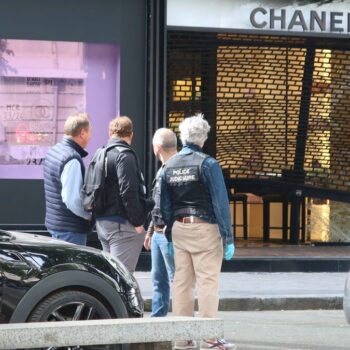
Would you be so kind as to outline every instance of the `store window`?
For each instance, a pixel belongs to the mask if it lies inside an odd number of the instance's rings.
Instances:
[[[64,121],[71,113],[85,111],[90,115],[93,133],[88,149],[91,156],[97,148],[106,143],[108,136],[108,124],[110,119],[119,114],[119,73],[120,51],[119,46],[108,44],[95,44],[91,43],[0,39],[0,178],[21,179],[42,179],[42,165],[47,150],[62,138]]]

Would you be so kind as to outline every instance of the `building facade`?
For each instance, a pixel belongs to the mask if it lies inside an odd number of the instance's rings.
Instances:
[[[47,149],[61,138],[64,120],[71,112],[86,110],[91,116],[93,135],[88,151],[92,154],[96,148],[104,144],[108,137],[108,121],[116,115],[129,115],[135,123],[135,134],[134,145],[144,165],[145,159],[145,132],[147,127],[146,108],[146,68],[145,63],[147,55],[147,2],[134,0],[102,1],[95,0],[59,1],[31,0],[27,1],[17,0],[5,1],[0,3],[0,194],[0,227],[19,228],[26,226],[34,229],[44,225],[45,206],[42,173],[42,163]]]
[[[243,1],[221,0],[187,1],[167,0],[167,80],[166,93],[168,124],[175,128],[184,116],[202,112],[214,127],[206,150],[217,158],[224,169],[236,216],[235,232],[237,236],[268,241],[274,239],[294,243],[301,241],[349,242],[350,197],[349,114],[350,93],[348,79],[350,71],[350,50],[349,39],[350,0],[321,1],[304,0],[276,1]]]
[[[184,117],[201,111],[213,126],[205,151],[216,157],[223,167],[232,204],[233,222],[236,236],[249,239],[278,240],[294,243],[301,241],[349,242],[350,196],[350,126],[349,119],[350,89],[350,0],[287,0],[283,1],[189,0],[79,0],[73,1],[13,0],[0,3],[0,227],[43,226],[45,209],[42,176],[42,163],[46,150],[62,136],[63,121],[71,111],[87,110],[92,119],[93,138],[89,147],[90,153],[106,141],[108,121],[115,115],[129,115],[135,122],[135,147],[140,157],[149,187],[157,167],[151,148],[151,136],[158,127],[169,126],[175,130]]]

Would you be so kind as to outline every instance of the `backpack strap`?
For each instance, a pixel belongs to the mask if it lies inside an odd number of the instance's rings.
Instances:
[[[105,176],[106,178],[108,173],[112,174],[115,173],[114,166],[114,158],[112,159],[108,159],[108,152],[117,148],[117,145],[113,144],[113,145],[106,146],[105,155]],[[119,153],[119,150],[116,151]]]
[[[115,150],[117,154],[117,155],[122,152],[129,151],[133,153],[136,156],[135,152],[130,148],[128,146],[112,144],[113,145],[106,146],[105,149],[105,177],[107,177],[107,174],[115,174],[114,161],[115,158],[110,159],[110,161],[109,162],[108,156],[108,152],[112,150]],[[136,159],[137,161],[137,156]]]

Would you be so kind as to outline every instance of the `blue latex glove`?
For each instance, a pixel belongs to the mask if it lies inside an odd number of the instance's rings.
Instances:
[[[173,244],[174,243],[170,242],[168,244],[168,253],[170,257],[174,257],[174,251]]]
[[[229,244],[228,243],[225,247],[224,259],[227,260],[231,260],[233,256],[235,251],[235,247],[233,243]]]

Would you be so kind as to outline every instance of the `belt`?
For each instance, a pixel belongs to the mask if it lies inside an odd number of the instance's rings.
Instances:
[[[182,223],[192,223],[190,224],[197,223],[207,223],[206,221],[199,218],[200,217],[192,216],[188,216],[184,217],[177,217],[175,220]]]
[[[154,231],[156,231],[158,233],[163,233],[163,228],[164,230],[165,225],[159,226],[154,225]]]

